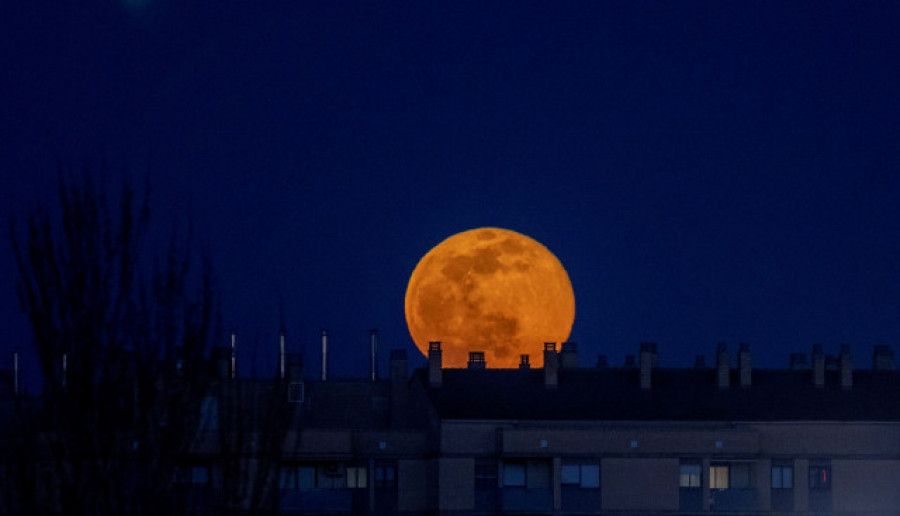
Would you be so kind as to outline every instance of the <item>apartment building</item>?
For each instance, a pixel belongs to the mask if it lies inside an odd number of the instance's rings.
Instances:
[[[776,370],[753,368],[749,346],[717,346],[714,363],[682,369],[660,367],[656,344],[646,343],[620,367],[610,367],[603,356],[589,366],[582,366],[575,343],[545,343],[543,368],[531,368],[525,355],[518,369],[489,369],[482,353],[472,351],[467,369],[443,369],[441,343],[430,345],[427,367],[409,372],[405,350],[391,350],[389,374],[364,378],[303,377],[300,356],[282,356],[280,381],[236,378],[228,350],[215,351],[209,362],[218,373],[199,407],[199,428],[191,443],[179,454],[171,489],[182,494],[187,513],[205,514],[256,510],[259,500],[270,500],[268,511],[283,514],[342,514],[465,515],[520,514],[574,515],[593,514],[900,514],[900,374],[889,347],[875,346],[870,367],[855,367],[849,346],[830,356],[818,345],[808,354],[792,354],[789,368]],[[7,481],[0,509],[17,507]]]

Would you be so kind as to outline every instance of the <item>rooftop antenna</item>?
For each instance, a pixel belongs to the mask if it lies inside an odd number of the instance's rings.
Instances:
[[[371,379],[373,382],[377,380],[377,339],[378,341],[377,329],[370,329],[370,365]]]
[[[328,336],[328,332],[326,329],[322,329],[321,333],[322,359],[321,378],[323,382],[327,380],[327,356]]]
[[[230,367],[230,378],[234,379],[236,375],[236,330],[232,329],[231,332],[231,344]]]
[[[285,378],[285,336],[286,332],[283,327],[280,332],[280,338],[279,361],[279,373],[282,380]]]
[[[13,372],[14,392],[15,396],[20,394],[19,378],[19,354],[20,348],[16,346],[13,351]]]
[[[67,354],[64,352],[62,355],[62,386],[65,390],[66,387],[67,381]]]

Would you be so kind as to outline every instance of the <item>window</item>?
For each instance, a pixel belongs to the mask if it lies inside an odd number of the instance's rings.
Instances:
[[[710,468],[710,489],[729,489],[729,466],[725,465],[712,465]]]
[[[773,465],[771,471],[771,487],[774,489],[793,489],[793,467],[785,465]]]
[[[173,482],[183,484],[188,484],[205,485],[210,483],[210,471],[208,466],[180,466],[175,469]]]
[[[584,488],[600,488],[599,471],[599,464],[592,463],[586,464],[563,464],[561,467],[561,484],[568,485]]]
[[[737,462],[719,463],[713,463],[710,467],[710,489],[748,489],[753,487],[755,483],[754,480],[753,463],[749,462],[735,461]]]
[[[297,488],[300,489],[312,489],[316,488],[316,469],[312,466],[300,466],[296,468]]]
[[[680,465],[679,483],[679,487],[684,488],[701,488],[701,465],[698,463],[686,463]]]
[[[550,461],[544,460],[530,460],[526,462],[526,487],[529,489],[549,489],[551,484],[551,465]]]
[[[505,462],[503,468],[503,487],[525,487],[526,467],[525,462]]]
[[[196,466],[191,468],[191,483],[196,484],[209,484],[209,468],[204,466]]]
[[[374,472],[374,487],[380,489],[388,489],[397,487],[396,465],[392,464],[376,464]]]
[[[316,466],[312,465],[300,465],[282,466],[279,471],[279,488],[289,490],[318,489],[326,489],[344,487],[342,476],[338,464],[327,463]]]
[[[830,466],[820,465],[810,466],[809,471],[809,486],[810,490],[829,490],[831,483],[831,475]]]
[[[295,403],[302,403],[304,399],[304,387],[303,383],[299,382],[291,382],[288,386],[288,402]]]
[[[497,477],[497,464],[495,460],[491,459],[476,459],[474,475],[475,475],[475,488],[493,489],[497,488],[498,484]]]
[[[746,489],[752,487],[751,476],[751,464],[746,462],[738,462],[730,465],[729,472],[729,485],[731,489]]]
[[[367,468],[360,466],[347,467],[347,488],[356,488],[363,489],[367,487]]]
[[[200,414],[200,428],[206,431],[214,431],[218,430],[218,399],[213,396],[206,396],[201,403]]]
[[[600,488],[600,475],[599,464],[586,464],[581,466],[581,488]]]
[[[279,489],[297,489],[296,468],[292,467],[281,467],[279,471]]]
[[[580,465],[563,464],[561,468],[561,483],[564,485],[576,485],[580,484]]]

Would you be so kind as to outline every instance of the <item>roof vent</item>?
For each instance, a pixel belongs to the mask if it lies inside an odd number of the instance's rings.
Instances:
[[[470,351],[469,354],[468,365],[467,363],[468,369],[486,369],[485,355],[483,351]]]
[[[720,342],[717,346],[716,358],[717,380],[718,389],[727,389],[730,385],[730,373],[731,375],[730,361],[726,343]]]
[[[442,358],[441,341],[433,341],[429,342],[428,359],[428,367],[429,385],[432,387],[440,387],[442,384]]]
[[[544,384],[546,388],[555,389],[558,385],[558,355],[556,351],[556,344],[552,342],[545,342],[544,345],[543,357],[544,371]]]
[[[579,365],[577,346],[576,342],[563,342],[561,346],[560,367],[564,369],[568,369],[577,368]]]
[[[520,357],[519,369],[530,369],[531,367],[530,362],[530,358],[528,354],[521,354]]]

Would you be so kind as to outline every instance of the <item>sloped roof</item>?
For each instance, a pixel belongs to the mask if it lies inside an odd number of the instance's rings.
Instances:
[[[738,387],[738,372],[733,369],[730,389],[717,389],[715,369],[654,369],[652,376],[652,389],[640,390],[638,369],[580,369],[559,370],[559,380],[557,389],[545,389],[543,370],[491,369],[482,370],[444,369],[442,387],[427,389],[427,371],[416,371],[416,380],[423,382],[439,416],[444,419],[582,420],[737,421],[900,421],[900,371],[854,370],[852,390],[843,391],[838,371],[826,371],[826,388],[815,388],[810,370],[753,370],[751,388]]]

